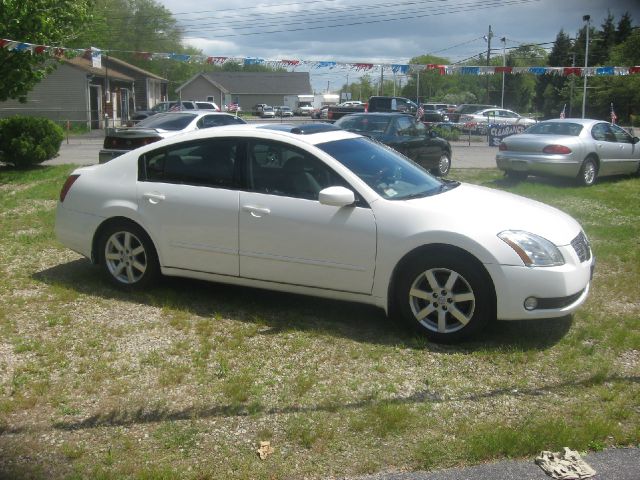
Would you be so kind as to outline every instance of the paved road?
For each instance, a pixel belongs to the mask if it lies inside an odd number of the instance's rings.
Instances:
[[[64,140],[61,146],[59,156],[44,163],[52,165],[67,164],[89,165],[98,163],[98,153],[102,146],[104,138],[104,130],[95,130],[87,134],[81,135],[71,135],[68,140]],[[495,168],[495,155],[498,148],[475,142],[470,144],[464,141],[452,142],[453,155],[452,168]]]
[[[511,460],[465,468],[443,470],[431,472],[417,472],[386,474],[379,474],[355,478],[351,480],[548,480],[552,477],[546,475],[543,470],[534,463],[534,459],[519,461]],[[590,453],[582,458],[596,471],[596,476],[590,478],[594,480],[640,480],[640,448],[621,448],[619,449],[608,449],[601,452]]]

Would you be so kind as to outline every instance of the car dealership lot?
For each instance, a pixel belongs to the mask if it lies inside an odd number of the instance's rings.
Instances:
[[[98,152],[102,147],[104,139],[104,130],[95,130],[87,134],[79,135],[70,135],[68,141],[64,140],[61,146],[59,156],[44,163],[46,165],[75,164],[80,165],[89,165],[98,163]],[[473,142],[466,140],[450,141],[453,151],[452,168],[496,168],[495,157],[498,147],[489,147],[487,143]],[[281,118],[274,121],[280,124]],[[264,123],[263,119],[257,123]]]

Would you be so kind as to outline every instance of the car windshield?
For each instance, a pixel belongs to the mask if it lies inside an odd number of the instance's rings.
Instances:
[[[192,113],[169,113],[165,114],[158,114],[143,120],[137,124],[137,127],[161,129],[163,130],[176,131],[184,129],[192,122],[196,115]]]
[[[528,134],[556,135],[573,136],[578,136],[584,127],[578,123],[558,122],[542,122],[533,125],[524,131]]]
[[[351,115],[345,116],[335,122],[335,125],[343,129],[359,133],[384,133],[388,126],[391,120],[391,117],[385,117],[368,114],[363,115]]]
[[[345,139],[319,144],[317,146],[343,164],[353,172],[382,197],[389,200],[404,200],[432,195],[442,192],[455,184],[443,182],[432,176],[418,165],[405,158],[394,150],[370,139],[364,137],[360,138]]]

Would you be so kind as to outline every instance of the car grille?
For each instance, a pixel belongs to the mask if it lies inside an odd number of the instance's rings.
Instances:
[[[582,231],[570,242],[575,251],[581,263],[591,259],[591,251],[590,246],[588,240]]]

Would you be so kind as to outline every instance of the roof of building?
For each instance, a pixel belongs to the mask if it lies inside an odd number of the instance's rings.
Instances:
[[[108,75],[109,78],[131,82],[135,82],[134,78],[112,69],[105,69],[104,64],[101,68],[97,68],[92,65],[92,61],[82,56],[78,56],[70,59],[62,59],[63,62],[95,76],[104,77]]]
[[[103,56],[103,62],[105,59],[109,62],[112,62],[123,67],[130,69],[134,71],[147,77],[167,82],[168,80],[153,73],[145,70],[139,67],[112,56]]]
[[[308,72],[209,72],[197,75],[179,87],[177,91],[181,90],[199,76],[203,77],[212,83],[222,86],[224,90],[234,95],[243,94],[313,94],[310,81],[310,77]]]

